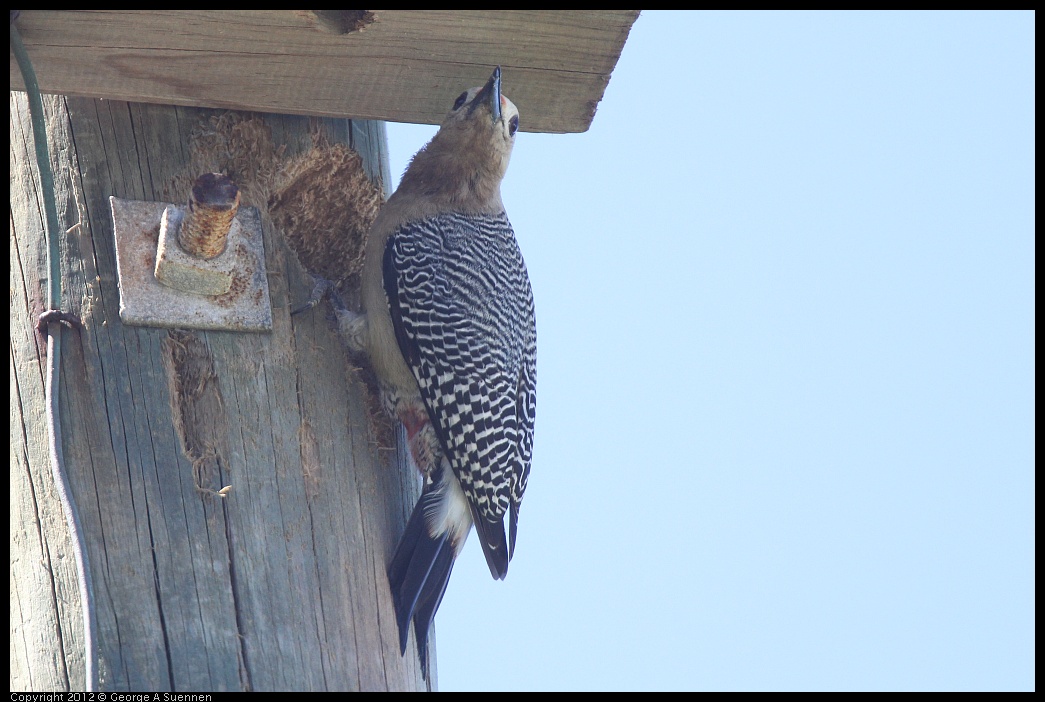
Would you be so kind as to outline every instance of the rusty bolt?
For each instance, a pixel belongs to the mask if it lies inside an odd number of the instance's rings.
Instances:
[[[227,176],[219,173],[208,173],[200,176],[193,186],[184,220],[178,233],[178,240],[183,250],[192,255],[204,259],[213,259],[224,251],[229,230],[238,210],[240,195],[238,188]]]

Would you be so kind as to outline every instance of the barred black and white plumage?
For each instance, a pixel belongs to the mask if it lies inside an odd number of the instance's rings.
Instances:
[[[532,292],[523,258],[506,215],[461,214],[448,212],[400,226],[388,239],[383,261],[384,283],[399,346],[414,376],[444,452],[469,501],[492,575],[502,580],[514,548],[518,510],[526,486],[531,460],[536,398],[536,332]],[[506,551],[503,518],[510,511],[511,540]]]
[[[519,126],[519,110],[502,93],[499,67],[482,86],[460,93],[433,139],[414,156],[398,187],[380,211],[369,233],[360,289],[364,315],[338,310],[339,329],[347,344],[365,351],[381,387],[383,404],[404,426],[411,458],[423,477],[422,492],[387,569],[401,651],[405,655],[412,622],[423,675],[428,676],[428,635],[455,562],[474,523],[493,578],[504,579],[515,548],[521,501],[526,488],[532,455],[535,410],[536,346],[533,299],[525,265],[499,193]]]

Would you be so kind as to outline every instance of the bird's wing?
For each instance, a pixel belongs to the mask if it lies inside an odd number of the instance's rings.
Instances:
[[[522,256],[506,216],[446,214],[404,224],[389,237],[383,260],[384,284],[399,347],[416,379],[440,443],[468,500],[493,576],[503,579],[514,542],[518,509],[530,467],[535,409],[535,373],[536,337],[532,293]],[[511,550],[507,549],[502,517],[510,510]]]

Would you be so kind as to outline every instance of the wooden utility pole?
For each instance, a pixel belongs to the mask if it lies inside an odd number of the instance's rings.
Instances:
[[[91,569],[100,691],[425,690],[413,644],[401,658],[385,568],[420,488],[394,437],[374,411],[363,376],[351,364],[326,320],[325,305],[292,318],[288,311],[309,295],[308,258],[331,265],[330,242],[314,245],[315,230],[337,240],[342,207],[356,196],[350,171],[361,166],[373,181],[390,185],[383,123],[235,112],[44,95],[62,238],[63,309],[83,318],[83,330],[64,329],[60,393],[65,464],[83,523]],[[83,687],[84,653],[76,570],[48,464],[44,407],[44,341],[33,328],[44,307],[46,268],[42,201],[25,93],[11,92],[11,689],[16,690],[75,690]],[[120,298],[109,197],[184,204],[196,175],[223,171],[240,187],[244,205],[260,208],[273,321],[270,334],[124,326],[119,315]]]

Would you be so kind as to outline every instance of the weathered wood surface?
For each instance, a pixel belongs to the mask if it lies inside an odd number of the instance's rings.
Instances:
[[[291,319],[287,309],[309,292],[299,265],[273,221],[266,202],[286,163],[319,145],[352,144],[363,153],[367,170],[389,182],[383,124],[271,115],[224,115],[208,110],[45,96],[60,223],[71,230],[62,249],[64,308],[80,314],[87,328],[80,334],[65,329],[60,395],[66,462],[86,533],[93,577],[101,690],[424,690],[412,640],[406,658],[401,658],[385,568],[420,487],[400,451],[381,448],[363,384],[328,326],[322,307]],[[45,347],[32,328],[43,307],[46,267],[40,194],[25,94],[11,92],[11,689],[16,690],[82,690],[84,663],[75,566],[47,464],[43,378]],[[190,179],[207,170],[224,170],[242,187],[244,203],[261,207],[275,327],[267,334],[189,331],[129,327],[121,324],[109,197],[183,202]],[[231,484],[226,499],[216,492]]]
[[[325,29],[313,11],[206,10],[23,11],[18,23],[44,92],[131,101],[438,124],[462,86],[482,85],[495,64],[504,68],[505,93],[521,108],[523,132],[582,132],[588,129],[638,11],[373,10],[373,20],[360,31],[337,34]],[[21,88],[21,78],[12,58],[11,86]]]

